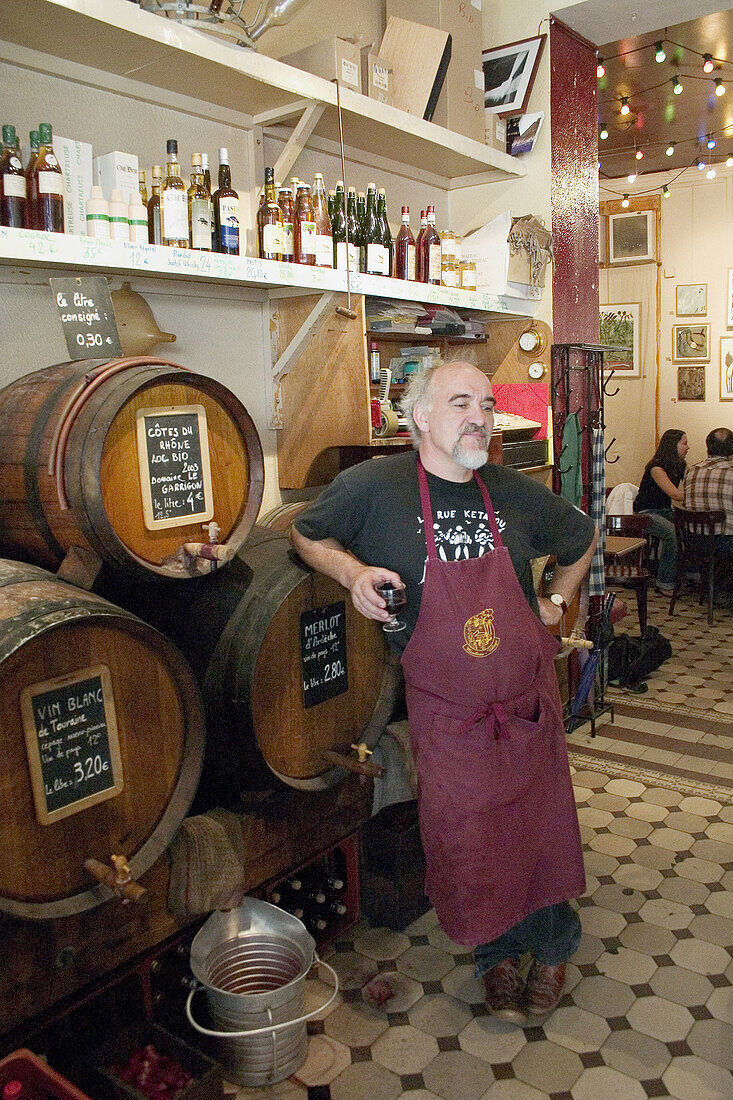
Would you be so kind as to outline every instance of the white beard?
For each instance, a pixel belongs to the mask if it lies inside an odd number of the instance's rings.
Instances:
[[[478,469],[488,462],[488,444],[484,447],[477,449],[473,448],[469,450],[465,448],[459,439],[454,448],[452,454],[453,460],[459,465],[467,469],[474,470]]]

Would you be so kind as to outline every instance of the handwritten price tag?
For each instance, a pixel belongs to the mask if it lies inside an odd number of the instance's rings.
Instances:
[[[49,279],[56,301],[70,357],[74,359],[117,357],[123,355],[108,284],[103,277],[62,277]]]

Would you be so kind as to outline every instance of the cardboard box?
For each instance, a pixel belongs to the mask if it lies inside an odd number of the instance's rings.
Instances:
[[[132,1085],[125,1082],[118,1075],[118,1067],[125,1065],[132,1054],[151,1044],[158,1054],[172,1059],[192,1075],[191,1081],[176,1094],[176,1100],[223,1100],[223,1089],[221,1071],[210,1059],[157,1024],[139,1022],[122,1031],[97,1050],[94,1056],[94,1067],[96,1074],[95,1097],[99,1100],[145,1100],[144,1094]]]
[[[129,204],[133,196],[139,194],[139,172],[138,159],[136,155],[120,151],[112,151],[94,158],[94,183],[102,187],[105,198],[109,201],[112,189],[119,189],[122,193],[123,200]]]
[[[507,124],[506,119],[500,118],[496,113],[487,111],[485,114],[485,144],[499,151],[506,153],[507,149]]]
[[[390,16],[378,54],[390,63],[393,70],[394,106],[418,117],[432,119],[451,54],[451,36],[443,31],[396,17]]]
[[[361,48],[361,66],[362,88],[364,94],[381,102],[394,106],[394,93],[393,70],[390,62],[374,52],[374,47],[370,45]]]
[[[482,62],[482,25],[481,0],[386,0],[386,17],[394,16],[441,29],[451,35],[451,59],[432,120],[439,125],[483,143],[484,139],[484,84]]]
[[[64,175],[64,232],[80,235],[86,234],[86,202],[90,194],[93,181],[92,148],[90,144],[54,134],[53,139],[54,152]]]
[[[362,91],[359,39],[350,40],[333,36],[279,59],[289,65],[312,73],[328,80],[338,80],[340,84],[358,92]]]

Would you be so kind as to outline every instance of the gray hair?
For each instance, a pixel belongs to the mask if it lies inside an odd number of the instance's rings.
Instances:
[[[456,363],[464,363],[481,369],[475,361],[476,357],[473,351],[455,351],[444,359],[434,362],[431,366],[418,371],[410,375],[407,388],[400,403],[401,410],[405,417],[414,448],[418,449],[422,436],[421,431],[414,420],[414,409],[418,404],[426,411],[430,411],[432,404],[431,386],[435,373],[440,367]]]

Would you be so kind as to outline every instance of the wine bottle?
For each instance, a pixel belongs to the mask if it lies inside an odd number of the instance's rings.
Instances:
[[[299,182],[294,217],[295,262],[303,265],[316,266],[316,225],[309,185]]]
[[[366,271],[366,241],[365,236],[366,214],[366,200],[364,192],[359,192],[357,199],[357,213],[358,235],[356,241],[358,249],[359,262],[358,263],[358,270],[363,273]]]
[[[211,251],[215,251],[215,233],[213,209],[213,202],[211,184],[211,177],[209,161],[209,157],[207,153],[202,153],[202,168],[204,176],[204,184],[209,196],[209,221],[211,229]]]
[[[26,180],[21,161],[15,127],[11,125],[3,125],[2,130],[3,149],[0,155],[0,225],[16,228],[25,227],[26,209]]]
[[[282,260],[288,262],[294,262],[294,207],[292,190],[288,187],[281,187],[278,196],[278,203],[282,216]]]
[[[342,917],[347,914],[347,906],[341,901],[336,900],[329,902],[328,911],[335,916]]]
[[[384,251],[383,256],[383,274],[387,276],[391,276],[393,271],[392,254],[393,250],[391,233],[388,222],[386,207],[386,192],[384,188],[380,188],[378,192],[378,205],[377,209],[381,240]]]
[[[326,894],[320,885],[316,885],[307,892],[306,896],[308,901],[314,906],[324,906],[326,902]]]
[[[345,886],[344,879],[335,875],[331,875],[327,877],[325,884],[328,890],[337,893],[343,891]]]
[[[155,164],[152,168],[151,195],[147,205],[148,219],[148,239],[149,243],[158,245],[162,244],[160,210],[161,212],[161,200],[162,166]]]
[[[333,245],[331,220],[329,216],[323,177],[320,173],[315,173],[312,196],[314,215],[316,226],[316,266],[329,268],[333,268]]]
[[[432,285],[440,285],[441,279],[441,247],[440,238],[435,228],[435,215],[434,206],[429,205],[427,209],[427,227],[424,242],[424,254],[426,258],[426,278],[422,280]]]
[[[173,139],[167,139],[167,173],[161,184],[161,237],[163,246],[189,248],[189,239],[188,198],[185,184],[180,173],[180,165],[178,161],[178,142]]]
[[[346,208],[343,181],[338,180],[332,204],[333,212],[331,218],[333,246],[333,265],[335,269],[345,270],[347,265],[346,233]]]
[[[333,227],[333,223],[335,207],[336,191],[332,189],[328,191],[327,200],[327,205],[328,213],[332,223],[332,229]]]
[[[427,230],[427,210],[421,210],[420,219],[420,228],[416,242],[416,281],[424,281],[422,274],[423,266],[424,262],[423,257],[425,234]]]
[[[366,274],[384,274],[384,247],[382,243],[382,235],[377,212],[375,184],[370,182],[367,191],[365,230],[366,260]]]
[[[40,142],[39,131],[30,131],[30,153],[25,173],[26,177],[26,228],[35,228],[35,213],[37,201],[37,181],[36,168]]]
[[[402,224],[395,241],[394,256],[394,274],[397,278],[415,282],[416,272],[416,244],[410,226],[410,215],[409,206],[403,206],[401,218]]]
[[[264,202],[260,207],[257,214],[258,253],[261,258],[279,261],[282,257],[282,213],[275,197],[274,180],[274,169],[266,166],[265,174]]]
[[[358,237],[359,231],[357,213],[357,197],[355,187],[351,186],[348,190],[347,209],[346,222],[350,272],[359,272],[359,250]]]
[[[206,186],[202,162],[201,153],[192,153],[192,163],[188,196],[188,213],[190,228],[189,244],[192,249],[203,251],[211,251],[211,241],[212,237],[210,219],[211,198]]]
[[[234,256],[240,254],[239,211],[239,195],[231,186],[231,174],[227,147],[219,148],[218,188],[213,197],[216,251]]]
[[[52,126],[46,122],[39,125],[40,144],[35,170],[38,188],[34,220],[34,228],[49,232],[64,233],[64,179],[62,171],[53,150]]]

